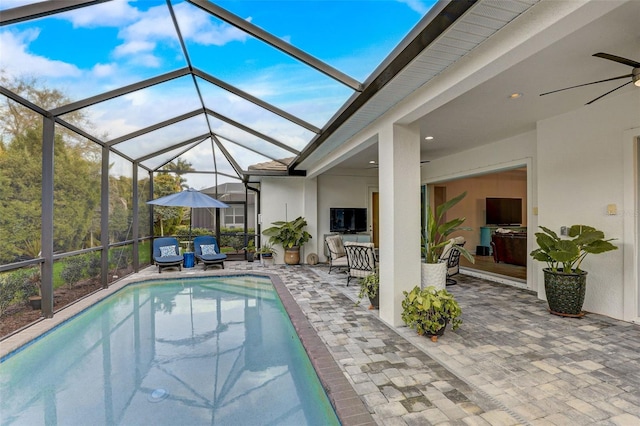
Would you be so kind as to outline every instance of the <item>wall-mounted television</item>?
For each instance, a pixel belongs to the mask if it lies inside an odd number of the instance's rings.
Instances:
[[[330,232],[348,233],[367,232],[367,208],[330,208]]]
[[[522,225],[522,198],[488,198],[486,200],[486,225]]]

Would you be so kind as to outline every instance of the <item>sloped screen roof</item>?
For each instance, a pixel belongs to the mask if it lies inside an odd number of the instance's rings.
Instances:
[[[362,90],[363,82],[428,10],[432,2],[380,1],[230,1],[210,2],[205,0],[93,1],[55,1],[38,3],[6,0],[2,2],[0,37],[3,94],[14,100],[20,98],[51,113],[62,126],[80,131],[82,135],[152,172],[177,159],[190,163],[197,173],[190,174],[190,186],[201,188],[212,185],[211,174],[216,175],[216,184],[236,180],[250,180],[252,175],[279,173],[317,137],[346,102]],[[17,91],[15,82],[32,79],[38,87],[58,90],[67,97],[61,105],[44,105],[30,90]]]

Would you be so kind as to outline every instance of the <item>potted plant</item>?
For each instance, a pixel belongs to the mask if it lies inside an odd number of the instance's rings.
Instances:
[[[456,330],[462,322],[461,318],[462,310],[452,294],[445,289],[438,289],[432,286],[422,289],[417,285],[409,292],[404,291],[405,298],[402,302],[403,311],[401,315],[402,319],[408,327],[415,328],[418,334],[430,336],[432,341],[437,341],[438,336],[443,335],[447,324],[451,323],[453,330]]]
[[[248,242],[246,247],[243,248],[246,254],[246,257],[248,262],[253,262],[254,260],[254,256],[256,252],[256,249],[255,244],[253,238],[251,238]]]
[[[24,290],[25,294],[28,295],[28,302],[33,310],[40,310],[42,301],[41,282],[41,275],[40,271],[35,271],[30,274],[26,276],[26,280]]]
[[[285,256],[284,260],[286,264],[293,265],[298,264],[300,260],[300,255],[299,251],[301,246],[307,242],[313,237],[304,229],[307,225],[306,221],[303,217],[299,217],[292,221],[282,221],[272,222],[273,227],[268,228],[263,231],[264,235],[269,236],[269,241],[274,244],[278,244],[282,245],[285,251]]]
[[[359,305],[363,297],[367,296],[369,300],[370,304],[369,309],[377,309],[379,306],[379,272],[377,266],[374,273],[365,277],[359,279],[360,289],[356,306]]]
[[[456,231],[471,230],[471,228],[459,226],[467,219],[465,217],[452,219],[448,221],[444,222],[444,217],[448,211],[465,197],[467,193],[466,191],[461,194],[436,207],[435,214],[432,208],[427,208],[427,221],[425,233],[422,236],[422,254],[425,261],[422,266],[422,279],[423,287],[432,286],[439,288],[445,288],[446,284],[447,266],[446,261],[441,261],[441,257],[449,241],[449,235]],[[458,246],[460,253],[473,264],[475,260],[472,255],[463,246]]]
[[[536,260],[547,263],[547,268],[543,268],[546,295],[549,306],[550,313],[561,316],[580,317],[584,315],[582,308],[586,292],[586,278],[587,272],[580,269],[581,263],[588,254],[598,254],[617,249],[617,247],[610,243],[613,239],[605,240],[604,233],[590,226],[582,225],[572,225],[568,230],[567,236],[572,239],[563,239],[550,229],[540,226],[543,231],[535,234],[538,247],[529,254]]]

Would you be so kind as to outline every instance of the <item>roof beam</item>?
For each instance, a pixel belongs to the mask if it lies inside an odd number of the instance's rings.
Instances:
[[[203,141],[210,136],[208,134],[204,134],[189,139],[179,143],[170,146],[161,150],[156,151],[147,155],[135,159],[136,162],[142,162],[150,159],[157,156],[173,150],[180,147],[191,144],[195,142],[199,143]]]
[[[361,83],[338,70],[290,44],[255,25],[206,0],[188,0],[189,2],[202,9],[234,26],[260,40],[278,49],[288,55],[312,67],[331,78],[356,91],[361,91],[363,87]]]
[[[0,86],[0,93],[8,98],[29,109],[45,117],[53,117],[51,113],[21,96],[8,89],[3,86]]]
[[[59,116],[111,99],[149,87],[184,76],[189,74],[189,68],[183,68],[178,70],[164,74],[126,86],[106,92],[53,109],[51,112],[54,116]]]
[[[196,110],[180,115],[145,128],[111,140],[106,143],[107,146],[112,146],[126,141],[143,135],[162,128],[176,123],[193,117],[203,113],[202,109],[196,109]]]
[[[248,127],[225,116],[217,113],[207,108],[206,112],[214,117],[226,122],[227,123],[268,142],[292,153],[298,155],[300,152],[275,139],[263,134],[258,131]]]
[[[215,143],[215,144],[220,150],[227,160],[235,170],[239,178],[244,174],[242,169],[238,163],[237,163],[233,157],[225,148],[216,135],[211,135],[212,139]]]
[[[238,96],[263,108],[317,134],[319,134],[321,130],[317,127],[283,110],[245,92],[223,81],[218,79],[207,73],[194,67],[193,74],[221,88]]]
[[[0,26],[9,25],[37,18],[44,17],[54,14],[63,12],[91,5],[105,2],[110,0],[57,0],[55,1],[42,1],[5,10],[0,14]]]
[[[216,138],[221,138],[231,143],[249,151],[250,151],[263,157],[265,157],[282,164],[285,166],[287,165],[280,160],[279,160],[262,152],[260,152],[255,149],[246,146],[230,138],[223,136],[219,134],[216,134]]]

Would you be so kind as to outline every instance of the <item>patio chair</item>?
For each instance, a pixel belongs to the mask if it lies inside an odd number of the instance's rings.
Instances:
[[[347,281],[347,286],[348,286],[351,278],[364,278],[375,273],[377,261],[374,248],[374,243],[345,242],[344,245],[348,262]]]
[[[329,272],[330,274],[332,269],[344,269],[348,268],[348,263],[344,246],[343,241],[340,235],[331,235],[326,237],[325,244],[329,253],[328,259],[329,259]]]
[[[447,264],[447,270],[446,285],[453,285],[457,284],[457,281],[451,277],[459,273],[460,251],[456,248],[463,246],[466,242],[464,237],[455,237],[450,240],[443,251],[443,253],[440,258],[441,260],[445,260]]]
[[[183,256],[180,255],[179,246],[177,239],[173,237],[163,237],[154,239],[153,244],[153,258],[154,262],[158,267],[158,271],[160,274],[163,268],[177,267],[181,272],[183,260]]]
[[[212,236],[196,236],[193,241],[196,264],[202,261],[205,271],[210,266],[214,265],[221,266],[224,270],[224,262],[227,258],[227,254],[221,254],[216,238]]]

